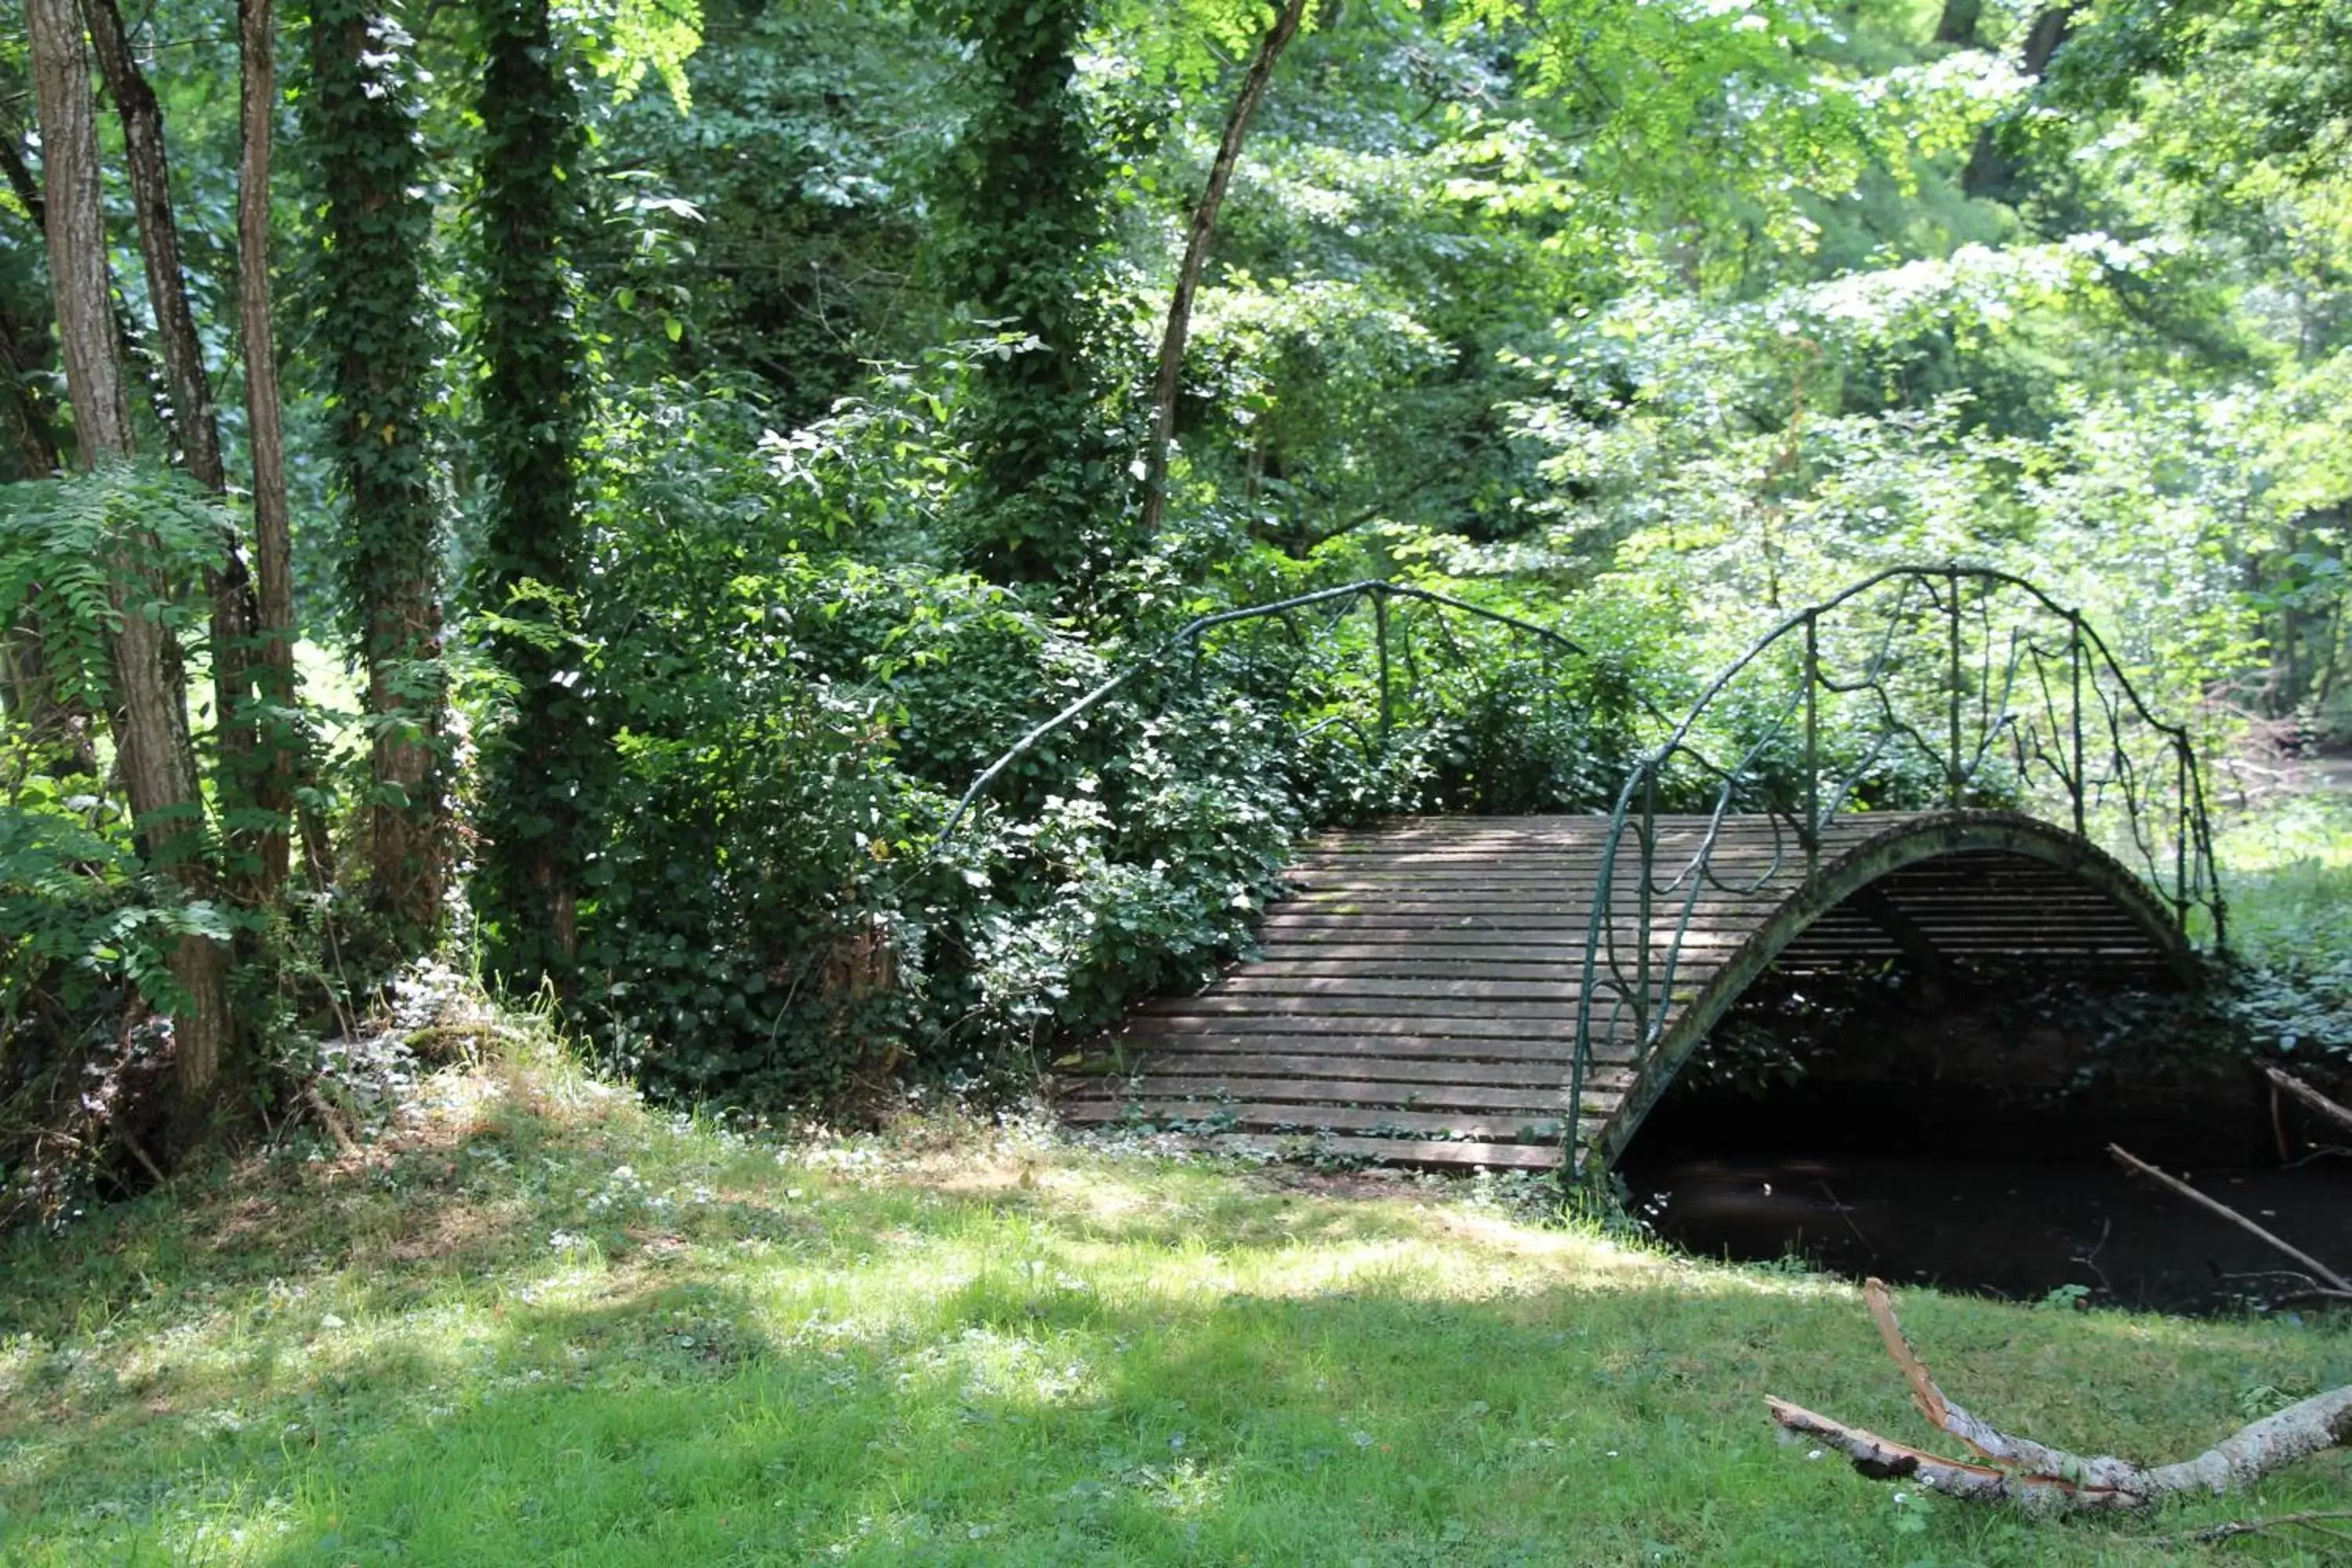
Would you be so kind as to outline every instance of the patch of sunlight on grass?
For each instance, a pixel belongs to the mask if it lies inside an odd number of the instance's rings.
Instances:
[[[364,1154],[252,1164],[215,1192],[121,1206],[62,1237],[0,1240],[0,1562],[28,1566],[147,1559],[260,1568],[380,1561],[677,1567],[706,1563],[1274,1564],[2094,1563],[2146,1557],[2145,1524],[2045,1528],[1955,1506],[1901,1512],[1882,1489],[1777,1443],[1760,1401],[1771,1392],[1913,1440],[1925,1436],[1849,1286],[1813,1276],[1717,1267],[1505,1213],[1490,1183],[1397,1183],[1395,1196],[1331,1196],[1239,1167],[1072,1144],[1042,1121],[931,1121],[881,1136],[769,1135],[664,1113],[557,1061],[497,1062],[436,1079],[420,1126]],[[1906,1291],[1904,1320],[1948,1386],[1973,1406],[2059,1443],[2178,1458],[2235,1426],[2246,1389],[2307,1390],[2352,1379],[2352,1336],[2339,1327],[2055,1313]],[[2271,1483],[2263,1508],[2343,1506],[2347,1468],[2329,1458]],[[2182,1550],[2179,1562],[2291,1561],[2285,1548],[2260,1541]],[[2228,1516],[2218,1501],[2167,1515],[2168,1531]]]
[[[2232,944],[2248,958],[2292,971],[2308,971],[2352,951],[2352,798],[2338,791],[2298,795],[2234,820],[2216,834],[2215,854],[2230,910]]]

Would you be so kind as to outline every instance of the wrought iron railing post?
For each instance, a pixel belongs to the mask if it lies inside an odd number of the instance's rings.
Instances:
[[[2087,784],[2084,751],[2083,711],[2083,671],[2084,647],[2084,629],[2080,611],[2070,611],[2067,617],[2070,625],[2071,744],[2071,763],[2070,788],[2072,792],[2074,829],[2078,836],[2085,837]]]
[[[1963,804],[1963,774],[1960,759],[1961,713],[1961,575],[1957,566],[1947,569],[1948,597],[1947,607],[1948,630],[1948,806],[1958,811]]]
[[[1805,851],[1809,877],[1818,869],[1820,840],[1818,686],[1819,682],[1818,610],[1808,608],[1804,620],[1803,668],[1805,811],[1801,839]]]
[[[1379,689],[1379,726],[1383,743],[1390,737],[1392,722],[1391,679],[1389,643],[1388,595],[1376,588],[1371,595],[1374,608]]]
[[[1650,1012],[1651,931],[1655,857],[1656,815],[1656,773],[1664,759],[1659,757],[1645,765],[1643,789],[1642,821],[1638,835],[1641,848],[1640,879],[1637,895],[1637,976],[1634,1003],[1636,1051],[1646,1049]]]
[[[2176,762],[2175,876],[2175,903],[2178,920],[2185,931],[2187,926],[2187,912],[2189,906],[2187,848],[2189,833],[2189,746],[2185,740],[2176,740],[2173,747]]]

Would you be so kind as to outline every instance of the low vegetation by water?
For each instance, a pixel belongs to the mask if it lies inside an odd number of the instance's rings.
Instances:
[[[291,1146],[194,1187],[95,1213],[63,1237],[20,1234],[0,1250],[0,1557],[14,1564],[195,1561],[212,1564],[863,1563],[1437,1563],[2315,1562],[2284,1541],[2172,1548],[2155,1541],[2238,1512],[2340,1506],[2352,1462],[2333,1454],[2242,1498],[2122,1524],[2042,1526],[1873,1484],[1774,1438],[1761,1396],[1805,1398],[1895,1436],[1924,1437],[1848,1286],[1796,1270],[1700,1265],[1548,1215],[1541,1187],[1395,1175],[1263,1171],[1068,1142],[1042,1124],[915,1116],[883,1136],[785,1135],[663,1114],[551,1056],[449,1068],[423,1079],[404,1110],[348,1151]],[[2352,1335],[2341,1324],[2182,1321],[1916,1294],[1904,1319],[1955,1393],[2014,1425],[2076,1447],[2173,1458],[2296,1394],[2352,1379]]]

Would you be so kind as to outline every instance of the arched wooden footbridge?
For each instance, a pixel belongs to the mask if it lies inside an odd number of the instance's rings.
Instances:
[[[1155,999],[1090,1046],[1056,1089],[1066,1117],[1083,1125],[1140,1125],[1270,1152],[1436,1165],[1543,1169],[1612,1163],[1706,1033],[1768,968],[1801,973],[1896,961],[1916,974],[2027,968],[2116,983],[2194,984],[2224,929],[2197,758],[2188,732],[2154,716],[2095,629],[2028,582],[1995,570],[1946,565],[1892,568],[1780,621],[1728,666],[1676,722],[1644,702],[1650,739],[1605,815],[1397,819],[1309,840],[1257,931],[1258,950],[1197,994]],[[1558,631],[1402,584],[1368,583],[1203,617],[1032,731],[974,784],[948,828],[1016,758],[1106,699],[1133,674],[1234,623],[1311,609],[1371,607],[1379,679],[1376,731],[1336,715],[1375,747],[1390,735],[1396,605],[1475,616],[1545,643],[1545,657],[1590,657]]]
[[[1864,961],[1905,962],[1916,969],[2013,962],[2144,985],[2193,982],[2198,962],[2172,910],[2117,860],[2073,832],[2012,812],[1848,813],[1824,824],[1813,862],[1772,816],[1659,817],[1654,844],[1659,858],[1690,867],[1711,837],[1711,877],[1694,900],[1623,889],[1607,901],[1602,952],[1651,952],[1663,1010],[1654,1029],[1631,1004],[1626,986],[1588,973],[1610,818],[1596,816],[1422,819],[1319,838],[1296,864],[1296,893],[1271,908],[1260,931],[1261,952],[1198,995],[1153,1001],[1107,1041],[1092,1073],[1066,1080],[1065,1115],[1081,1124],[1145,1121],[1246,1147],[1430,1165],[1551,1169],[1569,1158],[1570,1104],[1579,1144],[1612,1163],[1684,1062],[1744,989],[1768,969],[1832,972]]]

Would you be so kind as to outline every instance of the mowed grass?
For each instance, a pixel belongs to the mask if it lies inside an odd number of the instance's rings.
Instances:
[[[1850,1288],[1800,1274],[1705,1266],[1525,1217],[1489,1184],[1316,1179],[1069,1147],[1045,1131],[918,1123],[887,1139],[779,1142],[673,1121],[559,1065],[453,1070],[432,1079],[414,1122],[366,1153],[252,1164],[198,1192],[94,1214],[58,1239],[19,1235],[0,1250],[0,1563],[241,1564],[1196,1563],[1201,1564],[1964,1563],[2320,1561],[2281,1539],[2168,1548],[2155,1539],[2245,1512],[2352,1506],[2352,1467],[2334,1454],[2273,1480],[2259,1497],[2183,1506],[2148,1521],[2045,1523],[1916,1497],[1778,1441],[1761,1404],[1768,1391],[1915,1441],[1927,1438]],[[2352,1379],[2352,1335],[2336,1327],[2046,1311],[1919,1292],[1901,1300],[1906,1324],[1956,1398],[2051,1441],[2150,1458],[2183,1457],[2284,1396]]]

